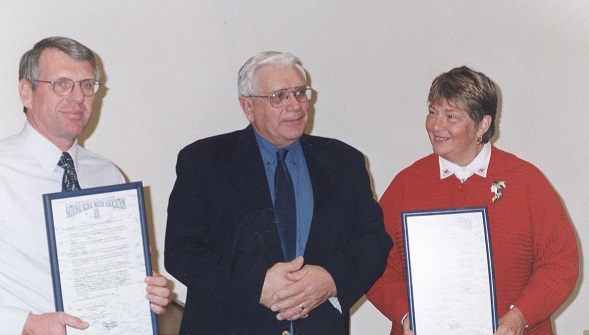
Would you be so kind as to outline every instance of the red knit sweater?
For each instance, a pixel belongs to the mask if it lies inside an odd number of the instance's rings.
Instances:
[[[401,215],[401,211],[487,206],[494,266],[498,314],[499,318],[509,311],[509,306],[513,304],[521,310],[528,326],[524,334],[553,334],[550,317],[569,296],[574,288],[578,277],[579,258],[575,233],[558,196],[547,180],[537,168],[513,155],[493,147],[487,177],[483,178],[474,174],[463,184],[454,176],[440,180],[438,156],[434,154],[425,157],[399,173],[382,196],[380,204],[383,209],[385,225],[394,242],[384,274],[374,285],[367,295],[368,299],[386,316],[393,322],[391,334],[402,334],[401,320],[408,311],[405,259]],[[501,190],[503,197],[493,203],[491,185],[494,181],[503,181],[506,187]]]

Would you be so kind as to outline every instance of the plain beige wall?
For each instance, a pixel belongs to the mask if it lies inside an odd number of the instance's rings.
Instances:
[[[157,269],[162,272],[167,199],[175,179],[174,166],[179,149],[197,139],[245,127],[246,121],[237,102],[236,73],[242,63],[255,53],[268,49],[294,52],[301,58],[318,93],[311,133],[339,138],[362,150],[367,156],[376,195],[380,196],[396,173],[431,150],[424,128],[427,92],[433,77],[458,65],[468,65],[487,74],[499,85],[503,97],[496,145],[534,163],[545,173],[561,195],[579,236],[582,254],[588,254],[589,218],[589,147],[589,4],[586,0],[462,1],[387,1],[303,0],[292,2],[270,1],[199,1],[111,0],[87,2],[59,0],[48,1],[4,0],[0,5],[0,99],[3,109],[0,138],[20,131],[24,118],[17,90],[18,58],[39,39],[54,35],[67,35],[94,49],[102,60],[108,91],[99,104],[91,129],[82,137],[84,146],[113,160],[132,181],[144,181]],[[576,335],[589,328],[588,272],[584,265],[578,289],[556,318],[558,334]],[[352,317],[352,334],[388,334],[389,322],[368,302],[359,302]],[[182,300],[186,290],[176,282],[175,293]]]

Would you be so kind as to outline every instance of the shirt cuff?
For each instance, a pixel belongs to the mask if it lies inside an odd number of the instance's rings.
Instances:
[[[342,310],[341,305],[337,297],[332,297],[328,298],[329,302],[341,313],[342,313]]]

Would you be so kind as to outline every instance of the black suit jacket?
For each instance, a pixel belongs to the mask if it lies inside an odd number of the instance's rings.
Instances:
[[[277,321],[274,313],[259,303],[264,278],[269,268],[283,259],[271,197],[262,160],[251,124],[246,129],[196,141],[180,151],[176,167],[177,177],[169,202],[165,249],[165,269],[188,288],[185,310],[181,326],[180,334],[280,334],[289,328],[289,321]],[[334,279],[343,314],[328,301],[310,312],[308,317],[294,322],[296,335],[315,334],[345,334],[349,332],[349,310],[383,273],[392,243],[383,226],[381,209],[373,197],[363,154],[339,140],[304,135],[300,140],[309,171],[314,195],[314,209],[310,232],[304,256],[306,264],[318,265],[326,269]]]

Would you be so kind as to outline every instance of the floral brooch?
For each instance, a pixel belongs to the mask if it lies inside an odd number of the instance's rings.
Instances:
[[[493,192],[495,194],[492,199],[493,204],[494,203],[503,197],[501,190],[502,191],[505,187],[506,189],[506,185],[504,181],[494,181],[491,186],[491,192]]]

